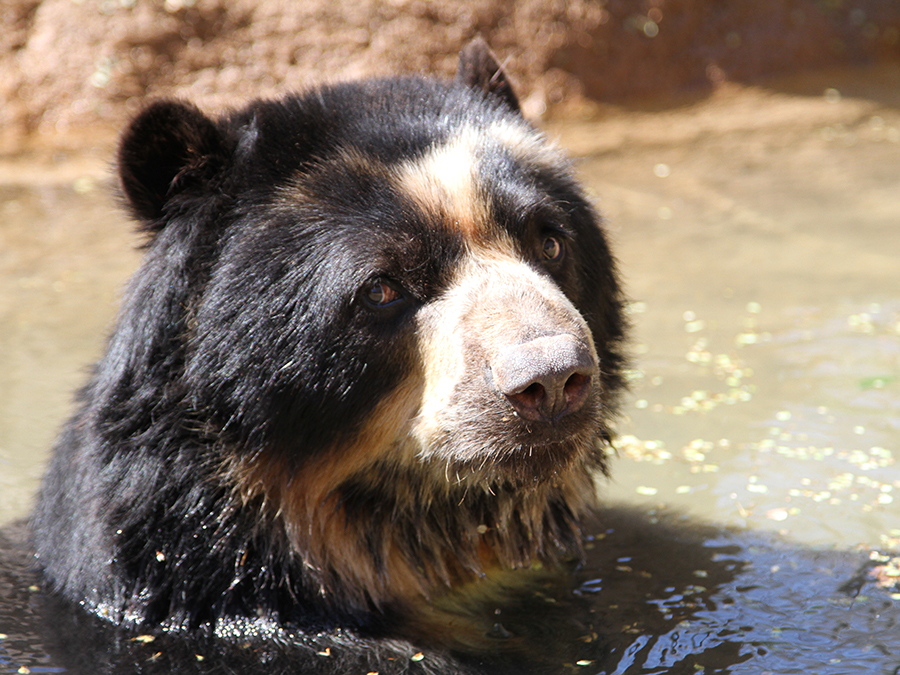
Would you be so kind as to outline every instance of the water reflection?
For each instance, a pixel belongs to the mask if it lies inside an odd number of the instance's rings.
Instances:
[[[576,673],[616,675],[815,672],[819,675],[890,672],[900,666],[900,607],[869,571],[876,565],[867,555],[802,549],[768,538],[693,524],[678,514],[611,508],[592,526],[587,563],[567,578],[550,576],[501,602],[486,601],[458,614],[457,631],[481,627],[484,653],[455,655],[480,673],[549,675]],[[27,554],[11,542],[22,534],[8,527],[0,551],[0,672],[143,673],[284,673],[451,672],[441,650],[420,652],[401,643],[380,643],[337,633],[308,635],[281,633],[276,640],[243,637],[237,642],[201,633],[189,639],[160,631],[138,633],[118,630],[42,594],[27,567]]]
[[[598,673],[684,673],[705,672],[758,673],[814,672],[819,673],[879,672],[899,663],[896,629],[900,612],[887,591],[878,588],[866,574],[870,564],[864,555],[798,549],[780,542],[727,531],[702,533],[693,528],[627,515],[618,525],[629,533],[624,544],[631,551],[648,552],[630,565],[635,592],[631,606],[640,610],[618,624],[636,635],[632,640],[623,639],[622,655]],[[650,592],[643,592],[650,579],[659,575]],[[615,589],[605,601],[617,601]],[[662,619],[653,620],[652,606]]]
[[[893,88],[877,95],[878,80],[859,73],[834,74],[829,84],[811,96],[806,82],[785,82],[771,91],[737,91],[686,109],[612,117],[602,128],[572,124],[559,129],[564,143],[583,156],[579,167],[611,223],[631,299],[636,337],[634,395],[620,430],[625,437],[606,496],[618,502],[676,505],[697,518],[784,533],[798,541],[817,545],[892,546],[898,539],[900,473],[896,460],[900,413],[900,238],[895,236],[900,212],[900,112],[881,100],[893,100]],[[871,98],[851,97],[864,83]],[[824,95],[827,88],[845,92],[837,99]]]

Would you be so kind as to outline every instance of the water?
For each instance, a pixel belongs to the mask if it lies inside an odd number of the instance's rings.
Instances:
[[[566,130],[572,147],[592,147],[581,168],[612,224],[633,307],[637,357],[633,395],[622,432],[626,437],[609,492],[610,499],[676,505],[697,516],[728,524],[781,531],[799,542],[845,546],[877,545],[900,526],[900,469],[896,464],[900,424],[900,121],[896,69],[879,72],[862,99],[834,93],[863,88],[864,78],[835,73],[816,94],[801,95],[771,91],[736,91],[686,109],[626,116],[592,137],[587,130]],[[877,81],[895,88],[879,95]]]
[[[613,477],[602,489],[607,508],[592,526],[588,564],[575,573],[577,593],[552,586],[517,606],[520,614],[545,616],[537,627],[522,624],[507,607],[507,632],[533,637],[541,655],[522,650],[540,672],[617,673],[894,673],[900,664],[896,567],[873,551],[900,550],[900,206],[900,68],[895,66],[773,83],[765,89],[725,89],[710,99],[659,109],[606,110],[597,119],[552,124],[548,131],[577,156],[579,172],[607,218],[631,302],[635,356]],[[33,157],[0,161],[0,524],[27,515],[46,454],[88,364],[98,355],[122,285],[137,263],[136,238],[111,201],[105,158],[110,148],[103,142],[95,149],[35,167]],[[70,652],[42,641],[35,581],[6,556],[0,568],[0,673],[65,667],[80,673]],[[153,646],[118,638],[122,663],[146,664]]]
[[[0,524],[27,515],[49,449],[69,409],[73,391],[85,381],[88,365],[99,357],[104,338],[115,313],[120,288],[137,263],[136,240],[116,209],[106,180],[105,163],[98,163],[87,176],[60,172],[59,180],[38,181],[40,177],[25,175],[28,183],[19,183],[20,166],[0,166],[0,176],[6,179],[0,186]]]

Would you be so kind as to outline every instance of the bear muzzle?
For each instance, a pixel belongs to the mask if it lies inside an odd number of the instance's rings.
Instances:
[[[597,362],[594,350],[573,335],[566,333],[539,337],[521,344],[508,345],[500,348],[489,366],[489,383],[502,394],[520,417],[528,421],[555,424],[563,417],[581,409],[589,397],[597,368]]]

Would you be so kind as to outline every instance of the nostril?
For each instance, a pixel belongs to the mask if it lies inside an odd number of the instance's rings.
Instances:
[[[536,414],[546,395],[546,390],[542,384],[535,382],[520,392],[516,393],[506,394],[507,399],[512,403],[517,410],[522,411],[532,411]]]
[[[574,373],[568,379],[565,384],[563,389],[565,404],[565,411],[571,411],[580,408],[588,396],[591,386],[591,376],[580,373]]]
[[[565,415],[580,409],[588,398],[592,384],[591,376],[575,372],[563,381],[549,377],[531,383],[521,391],[504,393],[507,399],[520,416],[531,421],[543,420],[554,421]]]

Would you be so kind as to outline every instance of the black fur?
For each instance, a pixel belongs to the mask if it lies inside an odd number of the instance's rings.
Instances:
[[[478,47],[464,55],[457,82],[446,84],[418,78],[398,78],[337,85],[274,101],[260,101],[215,120],[182,102],[157,102],[141,114],[123,136],[118,158],[124,198],[148,235],[144,265],[132,280],[108,346],[55,448],[33,519],[38,561],[58,593],[117,623],[194,628],[247,618],[302,629],[350,628],[373,636],[387,633],[405,607],[343,602],[322,594],[321,579],[306,567],[277,516],[267,510],[267,496],[251,491],[243,498],[227,467],[270,463],[293,475],[362,434],[379,404],[418,370],[415,313],[445,290],[468,245],[458,231],[439,226],[382,174],[390,168],[422,157],[465,125],[482,128],[509,120],[521,125],[516,98],[497,64]],[[548,229],[566,239],[571,259],[560,269],[540,267],[587,321],[599,357],[602,395],[581,427],[596,422],[598,444],[610,436],[607,426],[621,382],[622,303],[612,261],[597,219],[565,165],[530,164],[510,152],[494,150],[483,159],[480,177],[495,223],[530,261]],[[420,567],[446,563],[430,559],[441,537],[466,538],[463,525],[492,524],[493,488],[469,498],[472,520],[454,521],[464,489],[431,500],[417,477],[381,463],[368,474],[345,481],[334,493],[347,518],[374,539],[367,549],[377,559],[380,539],[394,537]],[[537,512],[551,547],[563,551],[578,550],[578,516],[563,497],[552,497],[546,512]],[[384,309],[367,306],[363,293],[372,279],[388,279],[400,289],[401,298]],[[485,454],[501,433],[523,434],[515,420],[499,431],[473,426],[465,431]],[[501,473],[494,486],[515,509],[515,470]],[[603,467],[602,450],[584,460],[585,471]],[[423,537],[414,518],[397,523],[399,513],[422,513]],[[530,555],[524,549],[508,555],[527,565]],[[409,485],[395,495],[384,487],[399,481]],[[518,463],[511,450],[497,462]],[[522,541],[534,535],[522,519]],[[540,549],[537,556],[551,561],[551,551]]]

